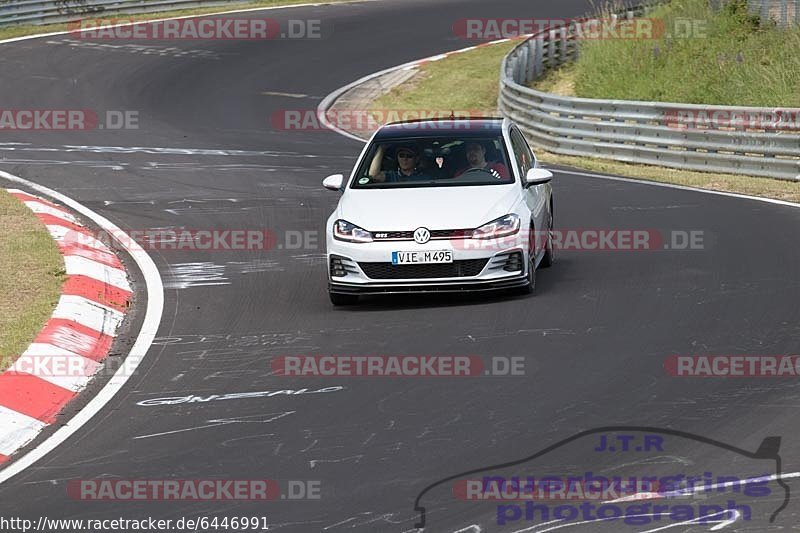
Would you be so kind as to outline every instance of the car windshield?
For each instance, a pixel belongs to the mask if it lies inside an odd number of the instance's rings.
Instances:
[[[431,187],[510,184],[514,182],[502,138],[498,135],[481,137],[431,137],[394,139],[390,141],[375,140],[357,171],[351,184],[352,189]]]

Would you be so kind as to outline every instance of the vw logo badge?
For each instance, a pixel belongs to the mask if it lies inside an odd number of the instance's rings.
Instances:
[[[430,231],[424,227],[420,227],[414,231],[414,239],[416,243],[421,244],[427,243],[430,239]]]

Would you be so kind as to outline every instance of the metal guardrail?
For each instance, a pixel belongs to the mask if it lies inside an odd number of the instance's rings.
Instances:
[[[526,86],[549,69],[576,58],[579,53],[578,35],[585,34],[586,28],[575,27],[582,22],[573,22],[566,25],[553,27],[520,43],[504,58],[501,68],[500,91],[498,103],[500,112],[516,122],[534,145],[557,154],[592,157],[685,169],[767,177],[788,180],[800,180],[800,109],[759,108],[736,106],[717,106],[637,101],[591,99],[560,96],[532,89]],[[639,7],[614,16],[614,23],[620,23],[645,13],[647,8]]]
[[[158,12],[194,8],[246,3],[246,0],[0,0],[0,27],[21,24],[29,24],[36,25],[71,22],[86,18],[95,18]]]

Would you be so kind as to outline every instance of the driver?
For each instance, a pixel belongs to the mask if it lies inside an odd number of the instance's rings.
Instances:
[[[419,149],[414,143],[406,143],[398,146],[395,151],[397,164],[397,170],[380,171],[380,169],[385,151],[385,145],[380,145],[372,160],[369,171],[369,176],[376,182],[395,182],[425,180],[429,180],[433,178],[420,168],[420,160]]]
[[[508,168],[504,164],[495,162],[487,162],[485,157],[486,155],[486,149],[484,145],[477,141],[468,141],[465,146],[465,154],[469,166],[463,168],[455,173],[455,178],[471,170],[482,169],[486,170],[499,179],[508,179],[510,175]]]

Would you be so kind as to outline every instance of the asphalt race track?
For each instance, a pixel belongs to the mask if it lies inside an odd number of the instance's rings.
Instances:
[[[579,432],[605,426],[645,426],[683,431],[755,452],[764,437],[781,436],[782,473],[800,472],[799,388],[796,378],[726,379],[678,378],[666,374],[663,361],[671,355],[797,355],[800,336],[799,210],[787,206],[554,171],[557,228],[703,232],[700,250],[561,251],[553,268],[539,272],[535,296],[445,296],[370,298],[357,307],[333,308],[326,293],[323,225],[338,197],[320,186],[325,175],[350,170],[362,145],[331,131],[279,131],[269,118],[285,109],[313,110],[328,93],[373,71],[469,45],[452,34],[453,21],[467,17],[571,17],[585,13],[588,2],[527,0],[389,0],[351,4],[295,8],[259,14],[280,19],[320,19],[334,31],[323,40],[145,42],[151,48],[89,45],[66,35],[2,44],[2,108],[137,110],[140,128],[115,131],[0,132],[0,169],[63,192],[126,229],[171,228],[268,229],[280,237],[303,231],[318,238],[299,250],[287,246],[266,251],[151,251],[164,282],[166,303],[158,339],[136,375],[105,409],[52,453],[0,486],[0,515],[29,518],[264,517],[272,532],[412,532],[419,518],[414,502],[423,488],[453,475],[521,459]],[[270,361],[278,355],[464,355],[524,357],[524,376],[457,378],[300,378],[272,376]],[[321,487],[319,500],[256,502],[79,501],[66,494],[69,479],[239,479],[314,480]],[[686,472],[773,474],[776,469],[696,441],[666,436],[660,463],[647,454],[594,452],[598,439],[588,436],[541,458],[526,471],[596,471],[621,466],[641,472],[671,464]],[[518,531],[535,525],[528,520],[499,526],[493,504],[454,501],[445,483],[424,496],[428,532]],[[727,524],[725,531],[765,531],[797,528],[798,502],[792,499],[771,525],[767,517],[784,501],[782,491],[754,499],[752,520]],[[209,396],[289,389],[330,392],[214,400]],[[670,522],[637,526],[597,523],[570,528],[582,531],[644,531]],[[708,531],[712,525],[676,525],[674,531]],[[189,396],[201,397],[184,403],[151,400]],[[136,334],[136,319],[122,345]]]

